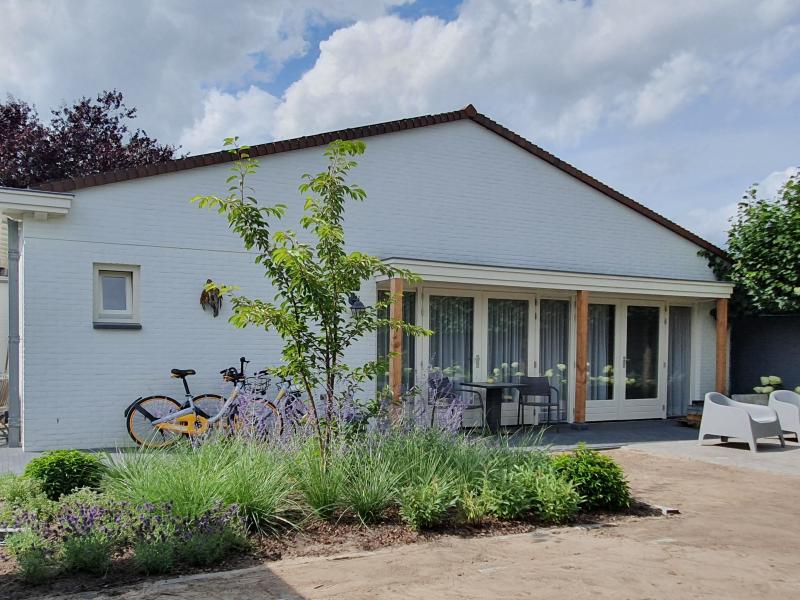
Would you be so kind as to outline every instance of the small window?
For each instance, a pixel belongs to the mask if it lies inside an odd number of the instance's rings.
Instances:
[[[138,290],[139,266],[107,265],[94,265],[94,322],[95,328],[133,328],[137,329],[141,327],[138,316]]]

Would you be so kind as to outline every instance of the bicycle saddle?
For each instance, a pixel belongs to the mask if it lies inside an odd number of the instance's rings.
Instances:
[[[190,375],[195,375],[196,371],[192,369],[174,369],[176,368],[170,370],[173,377],[178,378],[183,378]]]

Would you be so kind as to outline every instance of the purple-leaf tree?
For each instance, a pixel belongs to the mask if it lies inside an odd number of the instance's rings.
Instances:
[[[5,103],[0,103],[0,186],[25,188],[44,181],[69,178],[161,162],[175,158],[177,147],[160,143],[140,129],[131,129],[130,122],[137,117],[137,109],[126,105],[121,92],[112,90],[102,92],[94,98],[83,97],[73,104],[51,111],[50,123],[42,123],[35,108],[24,101],[8,96]]]

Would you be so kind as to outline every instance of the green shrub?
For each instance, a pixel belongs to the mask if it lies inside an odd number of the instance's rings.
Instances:
[[[343,509],[354,513],[365,523],[373,522],[379,519],[386,509],[396,501],[398,486],[401,474],[394,470],[387,468],[386,455],[378,444],[364,444],[352,450],[347,460],[344,487],[341,500]]]
[[[581,498],[571,482],[552,471],[542,470],[532,482],[534,498],[533,509],[538,519],[545,523],[559,524],[571,519],[579,512]]]
[[[107,571],[111,564],[113,548],[110,539],[103,533],[92,533],[88,535],[77,535],[68,537],[63,544],[63,566],[66,571],[84,572],[97,575],[102,575]]]
[[[59,573],[59,565],[55,557],[58,550],[57,546],[31,531],[24,530],[7,537],[5,546],[8,551],[15,559],[18,565],[21,578],[26,582],[34,585],[43,583],[51,579]]]
[[[16,516],[23,511],[31,513],[41,520],[47,520],[57,509],[57,504],[46,497],[39,482],[35,479],[10,474],[0,478],[0,526],[11,526],[16,520]]]
[[[226,527],[215,531],[203,531],[191,533],[188,537],[177,542],[175,547],[176,553],[181,561],[193,566],[207,566],[215,564],[224,558],[230,552],[246,548],[246,540],[244,536],[233,528]]]
[[[171,539],[164,540],[142,540],[136,543],[133,548],[134,553],[133,559],[136,570],[146,575],[166,574],[172,570],[175,559],[175,542]]]
[[[491,473],[487,481],[487,505],[489,513],[498,518],[506,520],[520,519],[532,511],[536,499],[534,482],[539,475],[539,469],[532,465],[517,464],[508,469]]]
[[[399,492],[400,515],[413,529],[418,530],[434,527],[445,521],[448,510],[458,502],[459,490],[458,482],[454,475],[446,469],[440,458],[434,456],[425,461],[415,465],[417,472],[415,478]]]
[[[97,489],[103,476],[104,466],[97,456],[76,450],[57,450],[48,452],[30,461],[25,470],[25,475],[38,481],[47,497],[53,500],[76,489],[85,487]]]
[[[480,485],[476,488],[468,485],[463,485],[458,500],[459,515],[462,521],[471,525],[481,525],[492,512],[492,500],[490,492],[490,484],[488,478],[484,478]]]
[[[589,449],[581,445],[574,452],[560,455],[553,460],[554,470],[571,482],[582,498],[582,507],[588,510],[604,509],[613,510],[620,510],[630,506],[631,498],[629,486],[622,470],[612,458]]]

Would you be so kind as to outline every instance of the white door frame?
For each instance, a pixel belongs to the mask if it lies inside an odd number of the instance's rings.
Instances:
[[[668,335],[667,320],[668,316],[666,302],[660,301],[634,300],[626,300],[621,303],[621,314],[625,315],[620,321],[620,340],[619,349],[620,355],[619,370],[615,369],[616,389],[615,395],[619,398],[618,419],[633,419],[666,418]],[[627,363],[625,355],[627,351],[627,309],[631,306],[655,307],[659,309],[658,318],[658,346],[657,369],[658,375],[657,396],[653,398],[639,399],[629,399],[625,398],[627,371]]]

